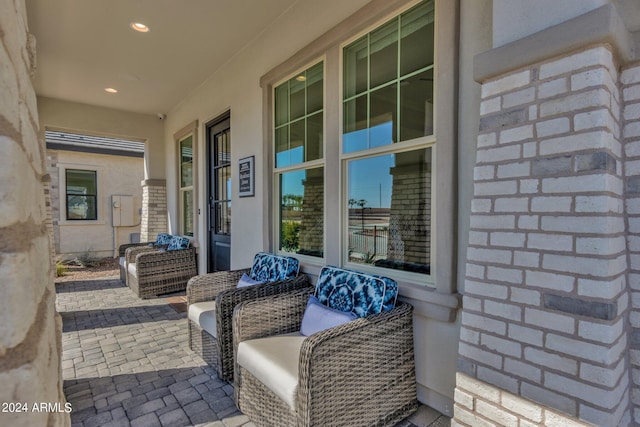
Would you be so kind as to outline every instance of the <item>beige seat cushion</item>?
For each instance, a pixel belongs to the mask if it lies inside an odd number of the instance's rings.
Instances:
[[[132,276],[137,277],[137,272],[136,263],[128,263],[127,268],[127,270]]]
[[[257,379],[289,405],[290,409],[295,410],[295,400],[298,383],[298,365],[301,346],[306,337],[298,332],[287,334],[245,341],[241,342],[238,347],[237,363],[252,374]]]
[[[188,319],[199,325],[199,327],[217,339],[216,310],[215,300],[213,301],[207,301],[190,304],[188,310]]]

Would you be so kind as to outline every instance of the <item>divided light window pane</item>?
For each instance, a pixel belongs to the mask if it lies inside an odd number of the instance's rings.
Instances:
[[[433,1],[426,1],[345,47],[343,53],[343,100],[344,104],[343,133],[343,153],[349,153],[395,143],[433,134],[433,78],[434,14]]]
[[[193,175],[192,170],[193,162],[192,135],[180,141],[180,158],[181,164],[180,173],[181,183],[181,187],[189,187],[193,185]]]
[[[323,132],[322,127],[324,82],[323,77],[323,63],[320,63],[299,74],[275,88],[274,92],[275,104],[275,160],[276,168],[291,166],[323,158],[321,139]]]

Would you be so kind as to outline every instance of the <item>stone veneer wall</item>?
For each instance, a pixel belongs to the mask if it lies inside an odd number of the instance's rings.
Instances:
[[[58,155],[56,151],[47,151],[47,156],[46,160],[47,164],[47,170],[50,177],[49,190],[49,194],[51,201],[52,226],[54,239],[53,243],[56,254],[60,252],[60,229],[59,225],[60,217],[60,188],[59,169],[57,165],[58,161]]]
[[[627,320],[631,309],[626,284],[628,265],[625,235],[624,194],[624,157],[620,126],[621,114],[619,76],[611,48],[599,45],[556,58],[483,82],[480,130],[477,142],[477,151],[459,352],[459,366],[455,394],[454,425],[531,425],[568,426],[589,423],[605,426],[622,426],[630,424]]]
[[[630,358],[632,385],[631,395],[633,412],[633,418],[636,424],[640,426],[640,64],[635,64],[624,70],[621,75],[623,105],[624,143],[626,187],[626,202],[625,209],[628,220],[628,232],[627,237],[630,269],[628,277],[628,286],[631,297],[630,332]]]
[[[65,401],[62,389],[61,358],[61,319],[56,311],[50,233],[50,211],[47,207],[45,194],[49,180],[46,170],[44,141],[39,141],[37,135],[38,118],[36,98],[31,79],[35,70],[35,40],[27,29],[25,0],[0,0],[0,94],[0,183],[0,276],[2,280],[0,306],[0,403],[27,403],[27,413],[12,411],[0,413],[0,424],[10,426],[32,426],[36,425],[63,426],[71,424],[69,414],[64,411]],[[33,412],[33,405],[43,403],[57,406],[61,411]]]
[[[167,208],[166,185],[166,180],[145,180],[141,183],[143,190],[141,224],[141,232],[140,241],[143,242],[155,241],[157,234],[161,232],[167,232],[168,228],[167,223]]]

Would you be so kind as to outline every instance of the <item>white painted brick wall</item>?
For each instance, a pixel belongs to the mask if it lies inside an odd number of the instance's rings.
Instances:
[[[463,313],[461,332],[467,339],[459,354],[472,368],[477,382],[489,383],[501,396],[509,391],[521,395],[492,401],[468,388],[471,378],[460,372],[457,381],[456,423],[471,425],[586,425],[571,416],[594,422],[605,420],[615,426],[622,418],[627,405],[623,400],[625,387],[620,385],[627,371],[624,356],[627,346],[625,322],[627,307],[638,307],[637,317],[631,316],[640,326],[640,270],[637,275],[637,295],[625,299],[625,273],[629,267],[640,269],[640,79],[627,69],[622,80],[629,82],[620,97],[619,78],[613,55],[607,46],[596,46],[485,82],[482,86],[481,133],[478,140],[468,255],[469,264],[464,292],[471,297]],[[592,301],[597,304],[613,303],[615,317],[607,321],[576,313]],[[638,189],[638,202],[626,197],[627,205],[636,207],[637,217],[626,218],[624,209],[625,189]],[[630,254],[631,266],[627,262],[628,242],[636,242],[636,255]],[[626,221],[639,238],[625,240]],[[558,297],[570,301],[564,306],[544,305]],[[636,364],[640,383],[640,348]],[[627,182],[622,172],[639,180]],[[628,112],[623,101],[633,106]],[[632,153],[637,159],[624,158]]]
[[[463,374],[458,373],[456,377],[456,387],[454,395],[454,418],[452,422],[452,426],[458,425],[471,427],[482,426],[513,426],[526,427],[530,426],[563,427],[586,427],[591,425],[560,413],[533,401],[515,395],[504,390]]]

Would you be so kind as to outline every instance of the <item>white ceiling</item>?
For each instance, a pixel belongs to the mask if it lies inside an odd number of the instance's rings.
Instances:
[[[146,113],[166,113],[244,46],[257,37],[279,16],[299,0],[26,0],[29,30],[36,36],[37,70],[34,84],[37,95],[130,111]],[[149,26],[151,30],[145,34],[135,32],[128,25],[136,20]],[[104,90],[107,86],[119,89],[118,94],[108,94]]]

